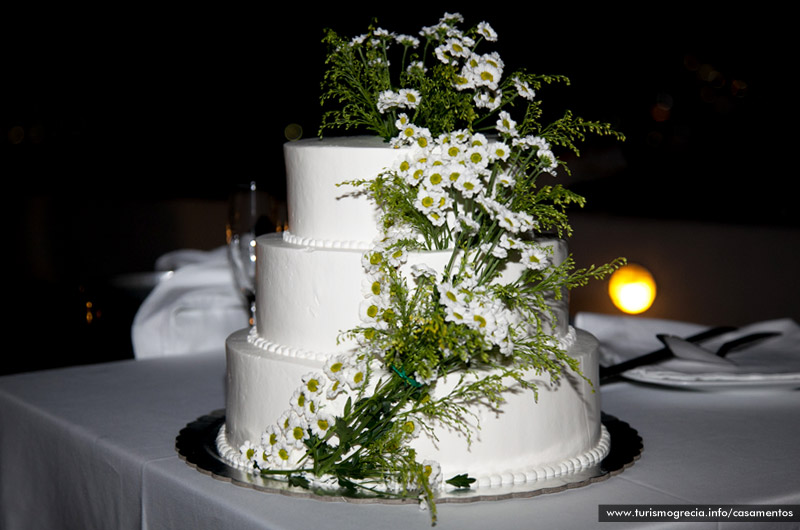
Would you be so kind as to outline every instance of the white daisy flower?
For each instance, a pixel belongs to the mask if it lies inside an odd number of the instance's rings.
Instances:
[[[259,447],[255,445],[248,440],[241,445],[239,449],[240,455],[250,463],[254,463],[254,459],[257,460],[259,456]]]
[[[408,256],[407,252],[404,247],[398,247],[387,250],[387,256],[389,265],[396,268],[403,264],[407,261]]]
[[[326,413],[319,413],[310,423],[311,432],[320,438],[325,438],[330,429],[334,426],[335,420],[333,415]]]
[[[458,324],[467,324],[470,318],[469,307],[465,305],[461,306],[457,305],[449,305],[445,307],[445,321],[452,322]]]
[[[491,142],[488,147],[488,154],[491,160],[494,161],[498,160],[505,161],[507,160],[511,152],[511,148],[504,142],[500,141]]]
[[[535,270],[542,270],[548,266],[549,258],[548,252],[544,248],[534,244],[525,246],[522,250],[522,262],[528,269]]]
[[[395,36],[395,41],[400,44],[406,46],[414,47],[415,48],[419,46],[420,42],[416,37],[409,35],[399,34]]]
[[[270,459],[273,464],[273,466],[279,469],[291,469],[295,468],[299,460],[304,453],[296,449],[294,445],[288,440],[284,438],[278,443],[273,452]]]
[[[451,55],[451,50],[447,44],[441,44],[434,49],[434,53],[437,59],[441,62],[448,65],[456,65],[458,62],[457,58]]]
[[[477,26],[477,30],[480,35],[488,41],[493,42],[497,40],[498,36],[494,29],[486,22],[480,22]]]
[[[383,319],[384,312],[386,308],[386,300],[381,297],[368,297],[360,303],[359,310],[359,315],[361,320],[365,325],[382,329],[386,326],[386,322]]]
[[[521,247],[521,241],[514,238],[510,237],[505,233],[503,233],[500,238],[498,245],[503,248],[508,250],[517,249]]]
[[[421,61],[413,61],[408,65],[406,69],[407,73],[412,74],[419,73],[423,73],[427,72],[427,69]]]
[[[476,107],[480,108],[484,108],[490,111],[499,108],[502,102],[502,90],[488,91],[483,90],[483,91],[478,92],[472,97]]]
[[[309,396],[315,396],[321,394],[325,386],[326,381],[324,375],[318,372],[305,374],[301,379],[304,386],[303,391]]]
[[[516,180],[509,172],[503,171],[496,175],[495,181],[498,185],[506,188],[510,188],[514,186]]]
[[[346,385],[344,381],[340,380],[335,380],[327,387],[326,398],[332,400],[339,396],[342,393],[346,391]]]
[[[337,355],[330,358],[323,368],[324,371],[330,381],[343,380],[343,375],[345,367],[345,357],[342,355]]]
[[[479,171],[485,169],[491,161],[489,151],[485,145],[478,144],[469,147],[465,153],[465,158],[473,167],[475,169]]]
[[[446,167],[438,164],[431,167],[427,168],[424,178],[424,186],[430,189],[441,190],[445,185],[449,184],[449,181],[445,179],[444,174]]]
[[[416,264],[411,266],[410,271],[411,276],[415,279],[422,277],[429,277],[434,278],[438,276],[437,271],[425,264]]]
[[[498,207],[495,211],[495,218],[500,226],[510,232],[517,233],[523,231],[523,226],[524,224],[517,214],[510,209],[499,204]]]
[[[363,44],[363,43],[367,37],[367,35],[366,34],[363,34],[356,36],[351,39],[350,44],[350,46]]]
[[[458,57],[465,58],[469,57],[471,53],[470,48],[475,43],[465,37],[460,38],[449,38],[444,44],[447,50],[448,55],[452,57]]]
[[[275,425],[269,425],[261,435],[261,444],[266,454],[272,454],[282,439],[283,437],[283,431]]]
[[[510,114],[506,111],[501,111],[496,126],[499,131],[508,135],[514,137],[518,136],[519,134],[516,128],[516,122],[511,118]]]
[[[418,188],[417,195],[414,202],[414,206],[421,212],[425,214],[438,208],[440,204],[445,197],[445,194],[440,190],[434,189],[430,189],[424,186]]]
[[[466,170],[461,173],[456,181],[455,180],[454,187],[466,198],[471,198],[476,196],[484,190],[484,186],[477,172],[472,170]]]
[[[377,105],[378,111],[382,114],[391,109],[399,106],[400,101],[399,96],[396,92],[390,90],[386,90],[381,92],[378,96]]]
[[[431,488],[435,490],[438,489],[441,484],[442,478],[442,472],[440,464],[438,462],[430,460],[425,460],[422,462],[423,470],[423,476],[428,482]]]
[[[293,393],[290,403],[292,409],[296,414],[300,415],[304,415],[308,406],[306,393],[301,390],[298,390]]]
[[[418,90],[414,89],[401,89],[398,94],[398,106],[402,108],[407,108],[414,109],[419,105],[420,101],[420,94]]]
[[[497,90],[502,77],[503,68],[499,56],[490,55],[490,54],[480,56],[473,53],[462,68],[460,75],[463,79],[456,88],[472,88],[474,87],[487,89],[491,91]]]
[[[344,374],[347,385],[353,390],[359,390],[366,382],[366,366],[361,363],[360,364],[346,367]]]
[[[407,436],[412,439],[414,439],[418,437],[422,429],[421,425],[417,419],[411,416],[407,416],[400,425],[402,432]]]
[[[535,98],[535,94],[534,90],[530,87],[528,83],[516,77],[513,80],[513,81],[519,95],[524,98],[531,101]]]
[[[368,274],[374,274],[380,271],[385,259],[383,253],[379,250],[373,250],[365,253],[362,257],[362,265]]]
[[[496,320],[493,312],[479,302],[477,301],[469,305],[471,316],[471,318],[468,318],[466,324],[473,329],[479,330],[485,335],[491,334],[493,332],[496,325]]]
[[[299,449],[303,449],[305,447],[304,443],[308,436],[307,431],[309,427],[307,420],[304,417],[292,410],[289,414],[289,427],[285,432],[285,440],[290,444]]]
[[[450,26],[459,23],[463,23],[464,19],[463,14],[456,12],[453,13],[445,12],[441,18],[440,23]]]
[[[378,274],[371,274],[362,279],[361,286],[361,292],[364,297],[379,296],[385,293],[386,285],[383,277]]]
[[[488,241],[480,246],[482,252],[489,253],[493,256],[500,259],[505,259],[507,256],[507,249],[503,248],[497,244],[488,243]]]
[[[401,113],[397,115],[399,116],[395,122],[395,126],[400,130],[410,123],[410,121],[408,117],[405,113]]]

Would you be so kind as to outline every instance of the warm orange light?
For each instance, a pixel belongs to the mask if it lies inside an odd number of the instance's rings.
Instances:
[[[656,285],[652,274],[644,267],[634,264],[629,264],[619,269],[612,274],[609,283],[609,295],[615,306],[624,312],[631,314],[642,313],[651,307],[656,295]]]

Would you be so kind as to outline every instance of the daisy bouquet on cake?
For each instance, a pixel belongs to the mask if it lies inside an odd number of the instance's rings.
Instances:
[[[364,283],[359,326],[343,334],[358,345],[353,352],[333,357],[319,373],[311,373],[299,384],[286,413],[264,432],[260,445],[243,446],[242,453],[261,473],[287,475],[291,484],[304,487],[333,486],[351,491],[421,499],[435,517],[435,493],[443,487],[468,488],[474,479],[465,475],[445,477],[435,461],[418,460],[413,441],[423,433],[435,441],[437,429],[444,427],[461,433],[468,444],[479,427],[472,409],[476,403],[501,410],[510,382],[537,395],[528,373],[546,374],[557,380],[564,370],[578,371],[577,362],[567,354],[570,337],[553,333],[555,316],[547,299],[558,299],[572,288],[607,275],[623,263],[621,259],[602,266],[578,270],[570,257],[555,259],[552,240],[571,235],[566,208],[583,205],[583,198],[556,183],[557,171],[568,169],[555,153],[561,150],[578,154],[577,146],[589,133],[622,137],[607,124],[583,120],[568,112],[555,121],[542,123],[542,103],[535,96],[544,85],[568,81],[562,77],[515,72],[508,75],[500,55],[480,48],[498,38],[491,26],[483,22],[468,30],[461,30],[462,16],[446,13],[436,25],[423,28],[417,36],[399,35],[374,26],[366,34],[346,40],[330,30],[324,39],[330,48],[322,102],[337,107],[324,115],[323,128],[367,128],[403,150],[394,166],[372,179],[342,183],[373,199],[381,212],[379,240],[363,255]],[[399,71],[389,67],[399,57]]]

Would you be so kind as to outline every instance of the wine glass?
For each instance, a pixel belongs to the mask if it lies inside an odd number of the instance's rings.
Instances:
[[[229,261],[231,265],[235,284],[243,297],[249,314],[248,322],[251,327],[255,322],[255,290],[256,236],[276,230],[276,222],[270,219],[270,196],[258,188],[254,180],[245,185],[239,186],[231,193],[229,200],[228,222],[226,228],[226,237]]]

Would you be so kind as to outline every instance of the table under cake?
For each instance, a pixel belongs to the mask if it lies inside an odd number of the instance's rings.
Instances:
[[[428,528],[431,520],[417,506],[330,502],[262,492],[232,484],[188,465],[175,450],[176,436],[189,422],[224,407],[225,361],[222,351],[215,354],[181,356],[139,361],[125,361],[0,377],[0,528],[7,530],[39,528],[148,528],[237,529]],[[439,529],[588,528],[597,526],[600,505],[800,504],[800,391],[700,392],[621,382],[602,387],[603,411],[634,426],[644,441],[644,451],[632,467],[606,480],[579,488],[527,498],[439,505]],[[624,528],[675,528],[672,522],[625,523]],[[681,528],[722,528],[725,523],[697,522]],[[761,523],[747,528],[774,528],[774,523]]]

